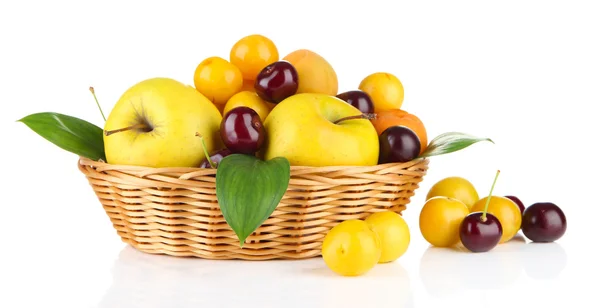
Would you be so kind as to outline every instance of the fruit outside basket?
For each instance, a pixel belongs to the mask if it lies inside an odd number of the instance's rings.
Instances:
[[[404,163],[392,163],[361,167],[336,166],[326,167],[313,167],[291,166],[291,177],[287,191],[273,213],[245,242],[242,249],[236,235],[226,222],[218,205],[216,191],[216,169],[204,168],[154,168],[113,165],[80,157],[78,167],[88,180],[122,241],[143,252],[154,254],[211,259],[267,260],[274,259],[304,259],[320,256],[322,241],[329,230],[340,222],[350,219],[364,219],[371,213],[387,210],[402,214],[426,173],[429,165],[429,158],[420,158]]]

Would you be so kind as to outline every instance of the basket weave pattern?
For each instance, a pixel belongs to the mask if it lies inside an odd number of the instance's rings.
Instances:
[[[395,163],[364,167],[310,167],[292,166],[289,187],[283,198],[271,216],[247,239],[242,249],[235,234],[225,221],[218,204],[215,189],[216,169],[186,168],[149,168],[133,166],[117,166],[80,158],[78,167],[88,180],[121,239],[135,248],[146,253],[198,257],[208,259],[232,259],[255,260],[282,259],[302,259],[320,256],[322,241],[329,230],[342,221],[350,219],[364,219],[371,213],[386,210],[403,213],[427,171],[429,159],[419,159],[405,163]]]

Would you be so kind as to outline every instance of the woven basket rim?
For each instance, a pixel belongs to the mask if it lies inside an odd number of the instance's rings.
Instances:
[[[407,162],[399,162],[371,165],[364,166],[356,165],[322,166],[309,166],[291,165],[290,167],[291,171],[304,171],[312,173],[331,172],[349,169],[364,169],[365,172],[389,168],[400,169],[405,169],[425,162],[429,163],[429,158],[425,157],[419,157]],[[147,173],[159,174],[162,173],[189,173],[201,170],[212,170],[207,168],[195,167],[153,167],[132,165],[112,164],[102,161],[97,161],[81,156],[80,155],[78,163],[83,166],[90,166],[96,168],[100,168],[104,170],[114,170],[143,171]]]

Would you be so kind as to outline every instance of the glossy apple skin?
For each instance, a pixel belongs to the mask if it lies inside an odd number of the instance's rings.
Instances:
[[[247,154],[253,154],[260,149],[264,141],[265,135],[263,124],[258,114],[252,109],[248,107],[242,106],[233,109],[226,114],[221,123],[220,132],[222,140],[226,147],[234,153]]]
[[[526,208],[523,214],[522,227],[523,234],[529,239],[534,242],[553,242],[561,238],[565,234],[567,227],[567,221],[564,213],[556,204],[549,202],[539,202],[533,204]]]
[[[487,212],[485,222],[483,219],[483,212],[472,212],[464,218],[460,226],[459,232],[461,241],[464,247],[473,252],[485,252],[489,251],[498,245],[502,236],[502,227],[498,218]]]
[[[377,164],[379,148],[377,132],[371,122],[365,119],[357,119],[342,121],[337,124],[333,123],[343,118],[362,115],[360,111],[341,100],[330,95],[315,93],[299,93],[284,100],[271,110],[264,123],[267,134],[263,159],[268,160],[277,157],[286,157],[292,166],[372,166]]]
[[[290,62],[281,60],[270,64],[261,70],[256,79],[255,82],[254,88],[259,97],[268,102],[276,104],[288,97],[296,94],[298,87],[298,74],[294,66]]]
[[[359,110],[363,113],[374,113],[374,106],[372,101],[369,95],[365,92],[358,90],[353,90],[351,91],[346,91],[335,96],[348,103],[353,106]]]
[[[420,140],[414,131],[404,126],[391,126],[382,132],[382,133],[379,137],[380,150],[379,157],[379,163],[382,164],[396,162],[407,162],[416,158],[420,153]]]
[[[223,158],[233,153],[232,152],[232,151],[226,148],[225,149],[221,149],[210,154],[210,160],[215,164],[215,168],[216,168]],[[198,167],[202,168],[212,168],[212,167],[207,159],[205,158]]]
[[[193,87],[170,78],[157,77],[142,81],[132,86],[123,93],[107,117],[103,129],[107,131],[125,128],[134,124],[147,123],[153,128],[152,132],[144,133],[144,130],[130,130],[110,135],[102,134],[104,145],[104,153],[109,164],[142,166],[159,168],[166,167],[197,167],[205,157],[203,144],[197,134],[203,136],[205,145],[209,153],[223,146],[218,134],[219,126],[222,120],[222,115],[212,102]]]

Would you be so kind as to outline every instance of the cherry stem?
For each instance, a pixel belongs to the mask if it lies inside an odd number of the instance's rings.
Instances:
[[[370,120],[375,119],[377,115],[374,113],[363,113],[363,114],[352,116],[345,117],[337,120],[338,121],[333,122],[333,124],[338,124],[338,123],[346,120],[357,119],[365,119]]]
[[[497,172],[491,188],[490,192],[486,201],[486,202],[485,206],[483,210],[482,220],[484,223],[487,219],[486,215],[488,210],[488,208],[496,182],[498,178],[500,171],[499,169]]]
[[[148,127],[146,124],[140,123],[127,127],[118,129],[107,131],[105,131],[105,135],[108,136],[112,135],[112,134],[126,131],[134,129],[148,129]]]
[[[213,169],[217,167],[215,165],[214,163],[210,158],[210,156],[207,149],[205,142],[202,135],[200,133],[196,132],[196,136],[200,137],[202,145],[206,158],[210,165]]]
[[[95,91],[93,87],[89,87],[89,90],[92,94],[103,118],[104,120],[105,122],[106,120],[106,118],[99,103],[95,93]]]

